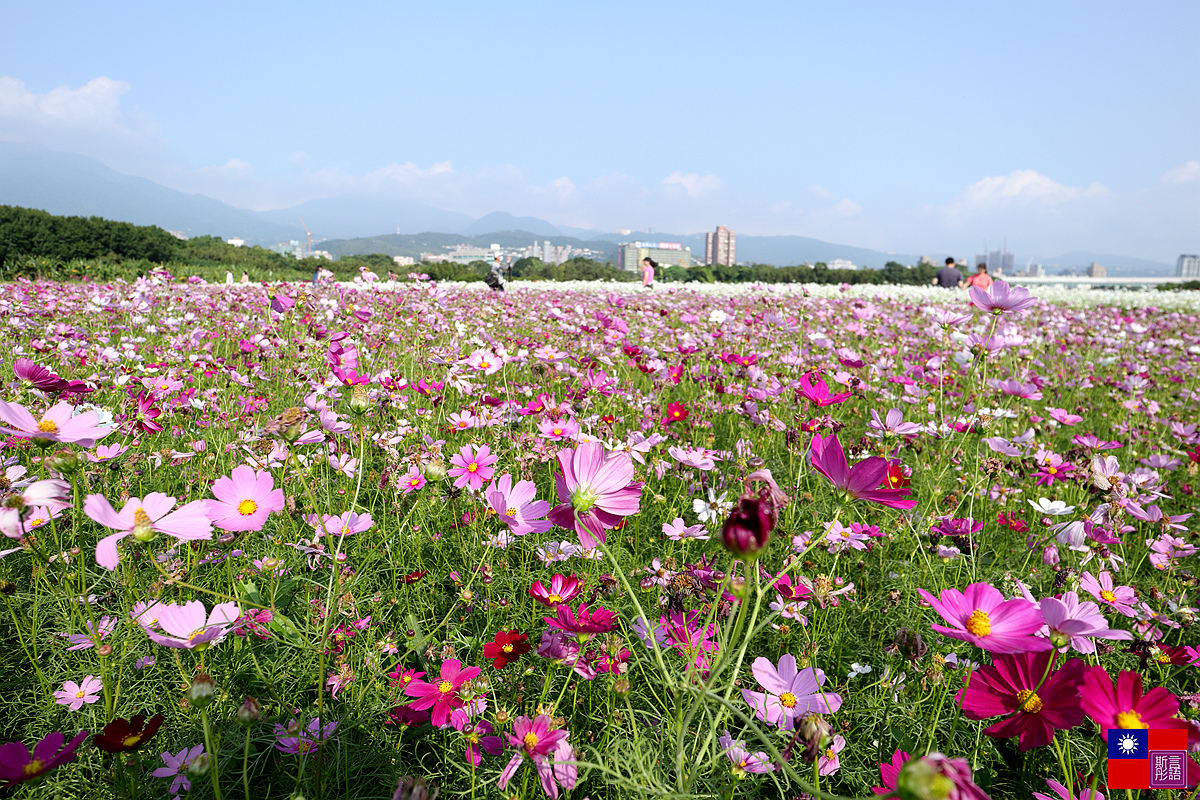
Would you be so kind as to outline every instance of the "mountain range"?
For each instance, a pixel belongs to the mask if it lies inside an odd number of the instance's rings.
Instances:
[[[305,239],[305,224],[315,233],[314,243],[336,255],[377,252],[414,256],[461,243],[519,246],[548,239],[556,246],[567,245],[601,252],[607,260],[615,257],[617,243],[627,241],[669,241],[683,244],[702,260],[705,235],[637,232],[622,234],[560,226],[536,217],[517,217],[501,211],[478,218],[414,202],[363,195],[351,195],[310,200],[288,208],[266,211],[241,209],[200,194],[187,194],[143,178],[123,174],[94,159],[19,143],[0,142],[0,204],[35,208],[61,215],[97,216],[180,231],[190,236],[212,235],[266,245]],[[798,236],[737,235],[738,261],[783,265],[847,259],[860,266],[881,267],[889,260],[914,265],[920,256],[885,252]],[[1093,261],[1104,264],[1112,275],[1173,275],[1173,265],[1133,257],[1075,251],[1058,256],[1033,258],[1050,268],[1081,268]],[[946,254],[929,253],[939,263]]]

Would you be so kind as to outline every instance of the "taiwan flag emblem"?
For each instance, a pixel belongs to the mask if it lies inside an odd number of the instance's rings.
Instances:
[[[1109,729],[1108,734],[1108,790],[1135,790],[1155,788],[1187,788],[1188,734],[1187,729]]]

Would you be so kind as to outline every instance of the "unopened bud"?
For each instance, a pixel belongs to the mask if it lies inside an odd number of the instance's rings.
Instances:
[[[912,760],[905,764],[897,777],[897,793],[902,800],[946,800],[954,790],[954,783],[926,758]]]
[[[739,499],[738,505],[726,520],[722,528],[722,543],[735,557],[751,559],[756,559],[770,539],[775,523],[774,509],[766,502],[757,497],[744,496]]]
[[[620,695],[628,694],[631,690],[631,684],[628,678],[622,677],[613,682],[613,691]]]
[[[79,455],[67,450],[61,450],[47,456],[43,460],[43,464],[49,469],[61,473],[71,473],[78,469],[80,465]]]
[[[101,657],[107,657],[111,655],[113,651],[113,647],[109,644],[104,643],[100,645],[97,649],[97,654]]]
[[[445,464],[440,461],[433,461],[426,464],[424,469],[426,478],[431,481],[437,481],[446,477],[447,471]]]
[[[211,765],[210,755],[206,752],[198,755],[189,763],[187,770],[190,777],[202,777],[208,773]]]
[[[254,698],[250,697],[246,697],[236,713],[236,717],[238,721],[244,724],[249,724],[261,720],[262,716],[262,708],[258,701]]]
[[[370,400],[365,385],[359,384],[354,386],[350,397],[349,406],[351,412],[356,415],[360,416],[370,409]]]
[[[197,708],[203,708],[210,704],[215,696],[216,686],[211,677],[202,672],[197,674],[187,691],[186,696],[191,705]]]

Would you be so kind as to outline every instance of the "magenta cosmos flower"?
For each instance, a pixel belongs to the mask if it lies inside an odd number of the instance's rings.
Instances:
[[[891,762],[887,764],[880,762],[879,766],[882,786],[872,787],[872,792],[879,795],[889,795],[894,793],[897,787],[897,778],[903,766],[912,758],[907,752],[897,748],[893,754]]]
[[[1023,287],[1010,288],[1009,284],[1002,280],[996,280],[987,291],[973,285],[969,290],[969,297],[972,304],[983,311],[995,314],[1012,313],[1026,310],[1036,305],[1036,299],[1031,296],[1028,290]]]
[[[543,619],[549,626],[577,636],[582,642],[594,635],[611,631],[615,628],[616,614],[602,607],[589,610],[587,603],[580,603],[577,612],[564,602],[555,607],[557,617],[544,617]]]
[[[916,499],[904,499],[912,492],[906,488],[885,489],[881,488],[890,466],[888,460],[877,456],[872,456],[849,467],[844,451],[836,435],[825,437],[815,433],[810,446],[810,459],[814,468],[850,498],[865,500],[896,509],[910,509],[916,506]]]
[[[149,541],[158,533],[164,533],[182,541],[212,539],[212,524],[206,514],[206,500],[193,501],[173,511],[177,499],[158,492],[153,492],[142,498],[130,498],[118,514],[103,495],[87,495],[83,507],[86,515],[103,526],[119,531],[104,538],[97,543],[96,555],[97,563],[110,570],[115,570],[119,562],[117,542],[131,535],[139,541]]]
[[[945,588],[937,599],[924,589],[918,589],[919,594],[952,626],[931,625],[932,629],[949,637],[966,641],[992,653],[1013,653],[1050,650],[1053,646],[1049,640],[1033,636],[1043,627],[1042,612],[1036,604],[1023,598],[1005,600],[999,590],[989,584],[977,583],[968,586],[965,592]]]
[[[820,375],[815,375],[816,379],[814,383],[812,373],[807,373],[799,380],[799,387],[795,391],[797,396],[803,396],[818,407],[825,407],[830,405],[842,403],[852,396],[851,392],[840,393],[835,395],[831,393],[829,387]]]
[[[1137,616],[1133,606],[1137,601],[1137,596],[1133,588],[1128,586],[1116,586],[1110,573],[1102,570],[1097,577],[1088,572],[1083,572],[1080,579],[1080,586],[1097,600],[1105,604],[1122,615],[1132,617]]]
[[[88,731],[80,731],[64,748],[65,734],[56,731],[47,735],[35,746],[31,754],[22,742],[13,742],[0,745],[0,781],[10,786],[38,778],[51,770],[76,759],[76,749],[88,735]]]
[[[542,500],[535,500],[536,487],[533,482],[524,480],[518,481],[514,486],[511,475],[505,474],[489,486],[485,493],[485,498],[502,523],[509,527],[514,535],[525,535],[532,532],[541,533],[549,530],[553,526],[549,520],[544,519],[550,508],[549,502]]]
[[[492,455],[488,445],[483,445],[477,449],[470,445],[465,445],[450,459],[452,467],[446,471],[449,476],[455,478],[453,485],[458,488],[470,487],[474,492],[480,490],[487,481],[491,479],[494,473],[493,465],[498,461],[498,456]]]
[[[1196,738],[1195,730],[1187,721],[1177,718],[1179,704],[1176,696],[1163,687],[1155,687],[1143,694],[1142,676],[1136,672],[1120,671],[1115,687],[1104,667],[1094,666],[1084,670],[1081,697],[1082,709],[1096,722],[1104,742],[1108,741],[1109,731],[1114,728],[1135,729],[1189,729],[1189,739]]]
[[[216,527],[232,532],[261,530],[270,514],[281,510],[285,503],[283,489],[275,489],[272,475],[267,471],[257,471],[245,464],[234,469],[230,476],[223,476],[214,482],[211,493],[218,499],[207,501],[207,513]]]
[[[517,751],[501,773],[498,782],[498,788],[505,789],[526,756],[533,761],[544,792],[552,800],[559,796],[559,786],[570,791],[575,785],[577,777],[577,768],[569,762],[574,762],[576,757],[573,749],[569,744],[567,731],[553,730],[550,716],[543,714],[531,719],[522,715],[513,722],[513,733],[505,735],[509,742]]]
[[[540,580],[535,580],[528,590],[530,595],[539,602],[551,608],[569,602],[579,595],[582,590],[581,584],[575,575],[565,576],[555,573],[550,580],[550,586],[546,587]]]
[[[634,469],[631,457],[626,452],[606,452],[602,444],[588,441],[575,448],[563,448],[557,455],[563,473],[556,476],[557,495],[562,504],[549,511],[549,521],[567,530],[575,530],[583,547],[589,550],[605,540],[605,531],[614,528],[624,518],[638,512],[643,483],[633,481]]]
[[[179,649],[203,649],[223,637],[241,615],[238,605],[233,602],[217,604],[208,614],[202,601],[194,600],[181,605],[160,603],[153,603],[134,617],[151,639],[159,645]]]
[[[810,713],[827,714],[836,712],[843,702],[839,694],[820,690],[826,678],[823,671],[810,667],[797,671],[795,658],[790,654],[784,654],[780,659],[777,667],[764,657],[757,658],[752,665],[752,674],[765,691],[761,693],[742,689],[743,700],[755,709],[758,718],[783,730],[793,730],[796,718]]]
[[[1023,751],[1050,744],[1055,730],[1067,730],[1081,723],[1084,715],[1079,699],[1080,684],[1084,663],[1077,659],[1071,659],[1061,668],[1051,673],[1042,681],[1055,654],[1051,651],[1042,653],[995,654],[993,664],[977,668],[969,677],[965,676],[966,688],[956,697],[968,719],[980,720],[1003,715],[1007,717],[987,728],[983,733],[994,738],[1019,737],[1019,750]]]
[[[13,427],[0,427],[0,432],[11,434],[23,439],[30,439],[40,446],[45,447],[55,443],[74,443],[86,448],[94,446],[95,442],[109,433],[110,429],[98,426],[99,416],[96,411],[88,411],[73,417],[73,406],[62,400],[46,411],[40,420],[34,418],[28,410],[19,404],[0,401],[0,420]]]
[[[458,693],[462,686],[479,675],[482,670],[478,667],[463,668],[460,661],[453,659],[448,659],[441,664],[440,679],[434,682],[414,679],[405,686],[405,694],[416,699],[408,705],[415,710],[432,709],[431,719],[435,726],[440,727],[447,725],[452,711],[463,706],[465,702]]]

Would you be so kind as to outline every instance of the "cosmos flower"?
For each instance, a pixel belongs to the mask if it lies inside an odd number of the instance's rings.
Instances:
[[[1132,617],[1137,616],[1133,606],[1137,598],[1136,594],[1132,587],[1115,585],[1111,575],[1108,571],[1101,571],[1097,577],[1088,572],[1083,572],[1080,578],[1080,586],[1099,602],[1103,603],[1124,616]]]
[[[582,642],[598,633],[606,633],[613,630],[617,618],[616,614],[602,607],[590,609],[586,603],[581,603],[576,612],[566,602],[555,606],[556,616],[542,618],[549,626],[577,636]]]
[[[222,476],[215,481],[211,490],[216,499],[207,501],[207,512],[216,527],[233,532],[261,530],[270,514],[282,510],[285,501],[283,489],[275,489],[272,474],[268,471],[257,471],[246,465],[241,465],[233,470],[230,476]]]
[[[409,705],[415,710],[432,709],[431,720],[436,727],[443,727],[448,724],[450,712],[454,709],[462,707],[466,702],[458,693],[464,684],[478,676],[482,670],[478,667],[463,668],[461,662],[455,659],[447,659],[441,664],[439,680],[432,682],[414,679],[406,685],[404,691],[407,696],[415,698]]]
[[[115,570],[119,562],[116,543],[130,535],[140,541],[149,541],[159,532],[184,541],[212,539],[212,525],[207,514],[207,501],[201,500],[191,502],[173,511],[177,499],[158,492],[153,492],[142,498],[130,498],[118,514],[107,499],[101,494],[87,495],[83,507],[86,515],[102,525],[119,531],[103,538],[97,543],[96,554],[97,563],[109,570]]]
[[[99,693],[103,687],[101,680],[95,676],[89,675],[84,678],[82,683],[78,684],[73,681],[67,681],[63,684],[63,688],[54,694],[57,704],[67,705],[71,711],[77,711],[85,704],[96,703],[99,699]]]
[[[576,531],[583,548],[593,548],[605,539],[605,532],[619,524],[623,519],[638,512],[643,484],[633,481],[634,471],[631,457],[626,453],[606,453],[602,444],[588,441],[572,448],[561,449],[557,456],[562,472],[556,475],[556,491],[561,504],[549,512],[550,522],[563,528]]]
[[[151,772],[154,777],[173,778],[168,793],[177,794],[181,788],[185,791],[191,791],[191,782],[188,776],[188,770],[192,763],[204,753],[204,744],[199,744],[189,748],[184,748],[178,753],[163,752],[160,756],[165,765]]]
[[[493,465],[498,461],[498,456],[492,455],[488,445],[483,445],[478,448],[469,445],[465,445],[450,459],[452,466],[447,472],[448,476],[454,478],[454,486],[461,489],[469,486],[472,491],[479,491],[487,481],[491,479],[494,473]]]
[[[163,714],[155,714],[148,722],[143,715],[137,714],[127,719],[117,718],[105,726],[101,733],[93,736],[93,743],[100,749],[110,753],[116,753],[134,751],[150,741],[158,731],[164,720]]]
[[[1194,729],[1187,721],[1177,718],[1179,707],[1178,698],[1164,687],[1154,687],[1148,692],[1143,692],[1142,676],[1136,672],[1120,671],[1115,687],[1104,667],[1095,666],[1084,669],[1081,697],[1081,708],[1095,721],[1102,739],[1107,743],[1110,730],[1115,728],[1134,729],[1188,729],[1190,739],[1197,738]]]
[[[1043,625],[1042,613],[1037,605],[1023,598],[1005,600],[999,590],[987,583],[976,583],[968,586],[965,592],[950,588],[943,590],[937,599],[923,588],[917,591],[951,627],[934,624],[932,629],[949,637],[970,642],[983,649],[995,653],[1013,653],[1048,650],[1054,646],[1047,640],[1033,636]]]
[[[534,764],[545,794],[553,800],[559,796],[559,786],[569,790],[575,786],[575,768],[566,764],[575,760],[575,754],[568,742],[567,731],[553,729],[551,718],[543,713],[532,719],[522,715],[514,720],[512,733],[506,735],[510,745],[517,751],[501,773],[497,784],[499,789],[504,790],[526,757]]]
[[[88,735],[88,731],[82,730],[63,747],[65,737],[63,733],[56,731],[47,735],[35,745],[32,754],[22,742],[13,742],[0,745],[0,781],[10,786],[38,778],[61,765],[75,760],[77,748]]]
[[[727,730],[717,739],[722,752],[731,763],[731,771],[734,776],[740,778],[747,774],[760,774],[772,771],[776,768],[770,757],[764,752],[749,753],[743,740],[733,740]]]
[[[810,460],[816,470],[850,498],[875,502],[890,508],[907,510],[915,507],[917,500],[905,498],[912,493],[907,488],[887,489],[879,488],[883,482],[889,466],[887,459],[876,456],[872,456],[849,467],[842,446],[836,435],[824,437],[814,433],[810,448]]]
[[[752,675],[766,691],[760,693],[746,689],[742,689],[742,697],[755,711],[758,718],[783,730],[793,730],[797,718],[809,713],[828,714],[836,712],[843,702],[839,694],[820,690],[826,678],[823,671],[809,667],[797,672],[795,657],[785,653],[780,659],[777,667],[764,657],[756,658],[751,667]]]
[[[221,640],[237,621],[241,614],[237,604],[233,602],[219,603],[208,614],[202,601],[194,600],[180,605],[156,602],[139,613],[135,610],[135,619],[153,641],[162,646],[179,649],[202,649]]]
[[[560,604],[568,603],[581,593],[581,585],[575,575],[565,577],[559,574],[554,574],[550,580],[549,589],[539,580],[535,580],[528,590],[530,595],[539,602],[553,609]]]
[[[994,654],[992,664],[979,667],[969,676],[963,676],[967,686],[955,696],[968,719],[980,720],[1002,715],[1007,717],[985,729],[984,733],[995,738],[1018,737],[1020,752],[1050,744],[1055,730],[1067,730],[1081,723],[1084,715],[1079,699],[1079,689],[1084,663],[1077,659],[1071,659],[1058,669],[1048,672],[1054,652],[1046,651],[1040,653]]]
[[[99,416],[96,411],[87,411],[78,415],[73,415],[73,406],[65,401],[58,402],[44,413],[39,421],[27,409],[19,404],[0,401],[0,421],[12,427],[0,427],[0,432],[31,440],[43,448],[55,443],[74,444],[91,449],[97,440],[107,435],[113,429],[98,426]]]
[[[1009,284],[1002,280],[996,280],[987,291],[975,286],[970,287],[968,293],[971,303],[981,310],[995,314],[1007,314],[1020,312],[1033,307],[1037,302],[1024,287],[1010,288]]]
[[[531,646],[528,642],[528,636],[515,630],[499,631],[492,642],[485,643],[482,653],[485,659],[492,659],[494,669],[500,669],[517,661],[521,655],[530,651]]]
[[[525,480],[518,481],[514,486],[512,476],[506,473],[488,487],[484,494],[489,505],[496,513],[500,521],[508,527],[514,535],[525,535],[529,533],[542,533],[551,529],[553,523],[543,518],[551,510],[548,501],[535,499],[536,487],[533,482]]]
[[[795,390],[797,397],[803,396],[818,407],[824,407],[845,402],[852,395],[851,391],[833,395],[824,379],[819,374],[807,373],[800,378],[799,387]]]

